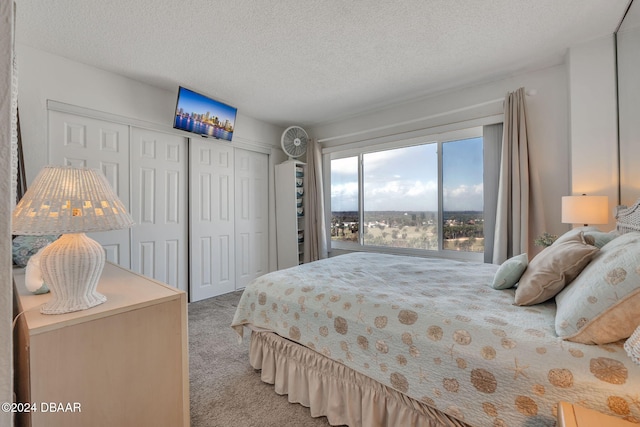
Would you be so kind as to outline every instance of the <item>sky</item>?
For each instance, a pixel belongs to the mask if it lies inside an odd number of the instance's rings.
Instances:
[[[179,88],[179,96],[176,111],[183,107],[185,113],[189,114],[194,112],[198,114],[205,114],[210,111],[211,116],[216,116],[223,122],[228,119],[233,125],[236,114],[236,109],[223,103],[214,100],[185,88]]]
[[[438,200],[437,163],[437,143],[363,154],[364,184],[364,211],[436,211]],[[478,211],[483,210],[483,167],[482,138],[473,138],[459,141],[443,143],[443,207],[445,211],[473,210]],[[333,160],[331,164],[331,211],[358,211],[358,201],[357,157]]]

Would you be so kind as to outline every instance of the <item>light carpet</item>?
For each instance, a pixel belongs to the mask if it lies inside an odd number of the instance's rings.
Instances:
[[[234,292],[228,294],[189,304],[188,308],[191,423],[191,427],[259,427],[280,426],[284,427],[329,426],[326,417],[312,418],[309,409],[298,404],[289,403],[287,397],[276,394],[272,385],[264,383],[260,380],[260,372],[252,368],[249,363],[249,339],[245,338],[243,344],[238,344],[237,335],[230,327],[241,292]]]

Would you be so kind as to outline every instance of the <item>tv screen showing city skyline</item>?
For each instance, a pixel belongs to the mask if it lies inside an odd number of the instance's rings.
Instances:
[[[179,87],[176,109],[174,120],[174,128],[198,134],[205,137],[212,137],[229,141],[232,140],[235,124],[237,109],[228,105],[183,87]]]

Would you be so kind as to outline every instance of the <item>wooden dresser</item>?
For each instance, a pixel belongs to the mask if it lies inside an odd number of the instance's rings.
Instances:
[[[163,426],[172,427],[189,425],[189,390],[187,312],[186,293],[110,263],[106,263],[97,290],[107,297],[107,302],[86,310],[58,315],[42,315],[38,308],[50,298],[50,294],[34,295],[25,290],[23,269],[14,269],[16,304],[18,312],[26,311],[18,319],[14,334],[16,386],[17,402],[30,404],[29,412],[16,413],[17,426],[53,427],[60,426]]]

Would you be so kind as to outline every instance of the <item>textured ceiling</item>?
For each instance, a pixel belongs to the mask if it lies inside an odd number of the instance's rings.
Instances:
[[[627,6],[628,0],[314,0],[213,0],[17,0],[16,38],[18,42],[173,91],[182,85],[238,107],[240,113],[282,126],[293,124],[310,125],[337,119],[447,89],[489,80],[562,62],[567,48],[581,42],[613,33]]]

